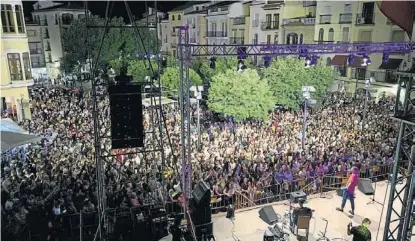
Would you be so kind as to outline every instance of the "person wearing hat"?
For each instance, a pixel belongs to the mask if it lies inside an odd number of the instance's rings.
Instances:
[[[298,200],[299,206],[299,207],[293,209],[292,213],[290,216],[290,228],[291,232],[294,232],[295,225],[297,224],[298,217],[301,216],[308,216],[312,217],[313,210],[307,207],[304,207],[304,202],[305,204],[306,200],[302,198]]]
[[[347,227],[347,234],[349,235],[353,235],[353,241],[370,241],[371,239],[371,233],[369,229],[368,228],[371,223],[371,221],[367,218],[366,218],[362,221],[362,225],[361,225],[354,227],[353,228],[352,223],[349,223]]]

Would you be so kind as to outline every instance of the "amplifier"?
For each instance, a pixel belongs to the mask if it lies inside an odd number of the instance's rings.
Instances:
[[[290,195],[290,201],[293,203],[298,203],[298,200],[301,199],[306,199],[307,197],[307,195],[302,191],[295,191],[297,192],[292,192]]]

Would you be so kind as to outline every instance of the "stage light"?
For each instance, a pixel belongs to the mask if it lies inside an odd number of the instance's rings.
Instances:
[[[383,53],[382,60],[383,63],[388,63],[389,61],[389,53]]]
[[[246,68],[246,67],[243,60],[241,58],[238,62],[237,71],[240,72],[244,71]]]
[[[271,63],[271,57],[269,56],[264,56],[264,65],[266,68],[270,67]]]
[[[215,60],[216,62],[216,58],[215,57],[211,57],[210,60],[210,65],[209,65],[211,69],[215,69],[216,65]]]
[[[307,55],[305,62],[305,68],[310,68],[311,62],[310,56],[309,58]]]
[[[370,60],[369,56],[365,55],[363,57],[363,64],[362,62],[361,66],[367,66],[371,64],[371,60]]]

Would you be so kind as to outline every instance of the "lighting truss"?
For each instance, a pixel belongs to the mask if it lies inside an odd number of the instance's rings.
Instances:
[[[181,128],[182,134],[181,139],[182,147],[182,151],[187,150],[185,154],[182,153],[182,186],[186,197],[190,197],[191,175],[191,148],[189,126],[190,120],[189,95],[190,84],[188,75],[192,56],[201,57],[239,56],[242,50],[246,56],[297,56],[301,57],[314,56],[329,54],[362,55],[362,56],[376,53],[403,54],[412,52],[415,48],[415,42],[393,42],[371,43],[314,44],[289,45],[279,44],[273,44],[219,45],[209,45],[189,44],[188,30],[188,26],[178,27],[179,31],[178,38],[178,54],[180,66],[180,89],[181,97],[180,101],[181,119]],[[400,130],[398,140],[397,151],[395,156],[394,169],[391,182],[391,194],[388,206],[388,211],[385,223],[385,232],[383,240],[391,240],[406,241],[412,239],[408,236],[411,223],[411,209],[409,207],[410,198],[403,199],[399,196],[403,191],[405,197],[413,197],[413,182],[409,179],[413,177],[407,173],[413,173],[413,163],[411,160],[407,166],[405,186],[398,192],[396,185],[398,181],[399,164],[397,160],[400,160],[400,155],[398,150],[403,150],[402,141],[404,134],[404,130],[410,129],[411,133],[415,133],[412,128],[415,124],[410,120],[405,120],[410,113],[406,110],[404,116],[400,115],[395,116],[400,120]],[[390,230],[390,223],[394,221],[390,218],[392,213],[399,215],[399,224],[398,239],[393,238],[397,230]],[[402,202],[402,211],[399,213],[392,208],[393,204],[398,202]],[[408,85],[408,92],[412,91],[412,81],[400,84]],[[404,106],[409,106],[408,99],[410,95],[407,95],[406,101]],[[408,157],[408,151],[402,151]],[[415,122],[415,112],[413,118]]]
[[[387,204],[387,209],[383,239],[386,241],[412,241],[415,234],[413,231],[415,218],[414,199],[415,191],[414,193],[415,184],[414,171],[415,160],[414,153],[411,154],[411,150],[415,143],[415,101],[411,99],[411,95],[415,90],[415,81],[412,75],[404,74],[406,75],[399,75],[399,85],[396,99],[395,112],[393,119],[399,122],[399,130],[393,168],[393,173],[390,181],[391,183],[389,197],[389,201]],[[404,101],[399,101],[403,98]]]
[[[91,77],[93,108],[94,144],[95,151],[94,156],[95,160],[97,183],[98,217],[99,222],[95,235],[94,240],[108,240],[112,225],[109,224],[109,216],[106,197],[106,178],[104,174],[106,168],[111,168],[117,171],[117,174],[124,177],[127,182],[131,182],[132,178],[120,168],[114,164],[121,155],[138,154],[142,155],[146,166],[146,170],[158,171],[153,165],[161,160],[161,170],[164,174],[165,159],[164,152],[163,129],[168,134],[166,129],[164,129],[165,123],[162,106],[161,95],[160,73],[156,74],[149,57],[145,59],[148,67],[153,73],[154,76],[158,76],[157,79],[151,78],[148,82],[138,83],[142,85],[142,94],[146,93],[150,94],[150,104],[147,108],[149,119],[145,128],[144,147],[127,149],[122,153],[115,153],[102,147],[110,143],[111,135],[109,128],[108,114],[110,110],[108,102],[109,98],[107,90],[109,77],[97,74],[97,65],[102,48],[102,44],[109,29],[114,28],[120,28],[120,26],[111,26],[108,24],[110,20],[114,1],[108,1],[106,7],[106,22],[104,26],[89,26],[89,19],[88,2],[85,0],[85,23],[87,31],[88,53],[88,59],[92,59],[92,50],[91,37],[89,34],[89,28],[103,28],[103,34],[101,40],[99,50],[93,61],[90,61]],[[124,1],[125,7],[134,32],[137,44],[143,47],[146,56],[149,56],[137,26],[135,22],[127,1]],[[163,200],[158,200],[150,194],[146,195],[157,205],[163,207]],[[157,64],[161,70],[161,60],[159,54]],[[138,173],[144,176],[147,173]],[[150,88],[145,88],[145,86],[150,86]],[[155,177],[155,173],[151,173]],[[164,180],[164,175],[161,175]]]
[[[360,55],[376,53],[382,53],[399,54],[411,52],[414,48],[414,42],[384,42],[382,43],[359,43],[325,44],[298,44],[294,45],[276,44],[263,44],[229,45],[202,45],[192,44],[188,46],[192,56],[237,56],[241,48],[248,56],[269,55],[280,56],[301,55],[345,54],[351,54]]]

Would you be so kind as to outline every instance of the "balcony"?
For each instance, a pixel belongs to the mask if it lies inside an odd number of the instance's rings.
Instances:
[[[374,14],[369,15],[365,14],[357,14],[356,17],[356,25],[363,25],[374,24],[375,17]]]
[[[245,23],[245,17],[236,17],[238,18],[233,18],[233,25],[244,25]]]
[[[323,24],[330,24],[331,22],[331,15],[320,15],[320,22],[318,23]]]
[[[177,48],[177,43],[171,43],[171,48]]]
[[[46,63],[44,62],[32,62],[31,65],[32,63],[32,68],[41,68],[46,67]]]
[[[231,37],[230,40],[230,44],[237,44],[239,45],[244,44],[244,38],[242,37]]]
[[[10,73],[10,77],[11,81],[22,81],[23,79],[23,74],[21,73]]]
[[[261,30],[265,31],[268,30],[275,30],[279,29],[279,21],[263,21],[261,24]]]
[[[228,37],[228,36],[227,32],[215,31],[208,31],[207,36],[208,37]]]
[[[42,52],[42,50],[40,49],[30,49],[30,54],[34,55],[37,54],[41,54]]]
[[[303,1],[303,7],[313,7],[317,5],[317,1]]]
[[[305,25],[315,25],[315,18],[310,18],[306,17],[308,18],[300,18],[284,19],[283,21],[283,25],[285,25],[295,22],[300,22],[304,24]]]
[[[342,24],[352,23],[352,13],[342,13],[344,14],[340,14],[339,19],[339,23]]]
[[[259,21],[260,20],[256,19],[252,21],[252,26],[254,27],[258,27],[259,25]]]

